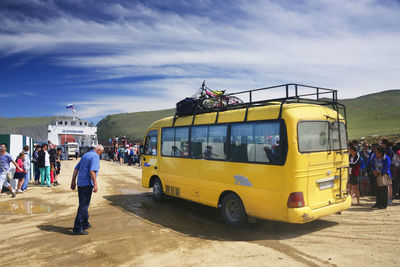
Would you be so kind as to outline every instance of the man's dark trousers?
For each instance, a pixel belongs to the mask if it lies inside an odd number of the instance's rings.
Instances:
[[[92,193],[93,189],[93,186],[87,186],[79,187],[78,185],[79,206],[77,211],[77,215],[75,220],[74,227],[73,231],[76,232],[80,231],[84,231],[89,225],[88,218],[89,220],[88,206],[89,208]]]

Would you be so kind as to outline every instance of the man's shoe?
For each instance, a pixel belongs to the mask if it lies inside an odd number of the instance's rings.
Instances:
[[[380,208],[376,205],[375,205],[370,208],[375,209]]]
[[[15,198],[16,196],[16,195],[15,191],[11,191],[12,198]]]
[[[89,233],[85,231],[74,231],[72,232],[76,235],[88,235]]]
[[[88,226],[84,227],[83,228],[84,231],[92,227],[92,225],[90,223]]]

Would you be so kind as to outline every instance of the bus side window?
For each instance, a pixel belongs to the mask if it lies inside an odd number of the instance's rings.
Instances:
[[[230,156],[230,160],[236,162],[249,162],[248,153],[248,144],[253,143],[253,125],[249,123],[239,123],[237,124],[232,124],[231,129]]]
[[[202,158],[203,152],[206,148],[207,144],[208,128],[208,126],[193,126],[191,130],[191,141],[190,145],[191,155],[192,158]]]
[[[255,124],[254,129],[254,138],[256,142],[256,162],[275,163],[281,163],[281,156],[280,135],[280,122],[268,122],[266,123],[259,123]]]
[[[173,128],[163,128],[162,131],[162,138],[161,136],[162,147],[161,151],[163,156],[173,156],[174,138],[175,129]]]
[[[193,126],[191,134],[191,154],[192,158],[214,159],[223,160],[227,158],[226,146],[227,140],[227,125],[212,125],[210,126]]]
[[[216,159],[225,160],[227,157],[226,149],[227,137],[227,126],[225,125],[218,125],[216,126],[209,126],[208,143],[208,149],[210,149],[210,152],[207,158],[212,159]]]
[[[242,123],[232,124],[231,129],[230,152],[230,160],[234,162],[250,162],[269,163],[276,164],[281,162],[280,135],[280,123],[275,121],[271,122],[251,123]]]
[[[156,156],[157,154],[157,138],[158,134],[157,130],[152,130],[148,132],[145,142],[144,151],[145,149],[144,154],[147,155],[151,155]]]
[[[180,127],[175,129],[174,148],[174,156],[179,157],[188,157],[189,155],[189,141],[189,127]]]
[[[163,128],[162,133],[161,141],[162,143],[162,147],[161,151],[163,156],[184,157],[189,157],[189,127],[180,127],[178,128]]]

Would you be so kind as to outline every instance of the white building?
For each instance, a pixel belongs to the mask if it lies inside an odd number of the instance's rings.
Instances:
[[[66,143],[68,134],[69,135],[73,136],[78,144],[83,147],[91,146],[95,146],[98,144],[97,135],[97,127],[94,126],[93,123],[89,123],[76,117],[71,117],[69,118],[61,118],[55,121],[52,121],[50,125],[48,125],[48,138],[53,144],[60,145]],[[64,138],[64,140],[61,139]]]
[[[4,143],[7,144],[8,149],[7,150],[16,162],[16,160],[18,155],[23,151],[23,147],[27,144],[30,148],[29,155],[30,155],[30,159],[32,159],[32,157],[34,141],[31,137],[19,135],[17,134],[0,134],[0,143]],[[17,188],[16,187],[18,181],[17,179],[13,179],[9,182],[13,188]],[[31,180],[34,175],[32,165],[34,164],[31,164],[30,178]],[[15,168],[13,164],[10,165],[11,170],[14,174]],[[2,189],[0,184],[0,186],[0,193]]]

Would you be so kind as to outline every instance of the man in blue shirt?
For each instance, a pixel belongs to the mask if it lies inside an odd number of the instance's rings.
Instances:
[[[74,225],[73,232],[80,235],[86,235],[89,233],[85,231],[92,226],[90,224],[88,221],[89,217],[88,208],[90,203],[92,192],[96,193],[98,191],[97,178],[97,174],[99,170],[100,166],[100,157],[104,150],[103,145],[98,145],[92,150],[84,154],[79,162],[75,167],[71,183],[71,189],[75,190],[77,184],[78,186],[79,206],[77,212]],[[79,180],[76,183],[76,178]]]
[[[14,164],[14,165],[18,170],[22,172],[23,170],[18,166],[9,153],[7,153],[7,144],[3,143],[1,144],[0,145],[0,194],[3,186],[7,187],[11,193],[13,198],[14,196],[15,198],[15,191],[7,181],[7,176],[10,170],[10,163]]]

